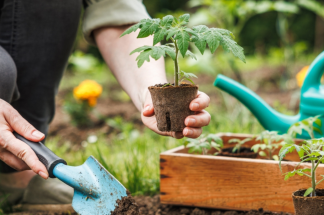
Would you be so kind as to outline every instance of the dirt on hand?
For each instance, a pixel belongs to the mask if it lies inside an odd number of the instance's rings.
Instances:
[[[129,196],[123,197],[121,198],[123,199],[118,199],[116,202],[118,206],[115,209],[111,214],[112,215],[139,215],[139,208],[135,201],[135,200],[131,195],[129,191],[127,189],[127,195]]]

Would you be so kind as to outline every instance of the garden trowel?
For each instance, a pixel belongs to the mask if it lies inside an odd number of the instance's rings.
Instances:
[[[112,175],[92,156],[89,157],[83,165],[74,167],[75,166],[68,166],[66,161],[56,155],[41,142],[33,142],[26,139],[20,135],[14,132],[15,137],[30,146],[36,154],[40,161],[44,164],[48,171],[49,177],[54,178],[56,177],[68,185],[74,188],[74,194],[72,202],[72,206],[77,213],[83,215],[109,215],[115,208],[117,206],[116,201],[121,198],[127,196],[125,187]]]

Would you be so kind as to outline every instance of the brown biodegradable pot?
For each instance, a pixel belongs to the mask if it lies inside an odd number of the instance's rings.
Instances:
[[[295,215],[317,215],[324,214],[324,189],[316,189],[316,197],[305,197],[303,196],[306,190],[307,189],[300,189],[302,190],[295,191],[292,195],[294,206],[295,211]]]
[[[189,105],[192,100],[196,98],[198,90],[198,86],[189,84],[182,84],[177,87],[172,86],[160,87],[164,85],[159,85],[151,86],[148,88],[151,94],[152,99],[155,113],[157,121],[157,126],[160,131],[182,131],[186,127],[184,123],[185,118],[190,115],[195,113],[189,109]]]
[[[234,153],[232,152],[234,147],[229,147],[231,148],[223,148],[219,154],[217,155],[222,156],[232,157],[249,158],[255,158],[259,155],[250,149],[252,148],[246,147],[241,147],[240,149],[240,153],[237,153],[237,151]]]

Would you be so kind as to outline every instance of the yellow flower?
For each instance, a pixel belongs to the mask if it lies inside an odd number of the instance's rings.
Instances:
[[[299,87],[302,87],[303,83],[308,71],[309,67],[310,66],[306,66],[304,67],[298,72],[296,76],[297,84]]]
[[[100,85],[96,82],[92,80],[85,80],[78,85],[80,86],[75,87],[73,91],[73,94],[76,99],[83,100],[87,100],[89,105],[90,106],[92,107],[96,105],[97,101],[97,98],[101,95],[102,91],[102,86]]]

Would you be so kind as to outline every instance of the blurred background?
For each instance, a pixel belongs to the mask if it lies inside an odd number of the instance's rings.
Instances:
[[[233,32],[239,45],[243,46],[246,57],[246,65],[223,51],[220,47],[213,56],[208,50],[203,56],[193,47],[189,47],[197,56],[198,60],[188,59],[181,59],[181,67],[184,71],[195,73],[199,78],[193,81],[199,85],[200,90],[208,94],[211,98],[211,104],[208,110],[212,117],[210,125],[204,129],[204,134],[223,132],[248,133],[258,133],[263,129],[253,115],[235,99],[215,88],[213,82],[218,74],[223,74],[238,81],[254,91],[275,109],[286,114],[296,114],[299,110],[299,91],[307,67],[324,48],[324,1],[300,0],[291,1],[195,0],[143,0],[151,17],[160,18],[168,14],[176,16],[186,13],[191,14],[190,26],[202,24],[212,27],[224,28]],[[70,165],[82,164],[89,155],[93,155],[134,194],[154,195],[159,192],[159,153],[183,144],[183,140],[176,140],[171,138],[159,136],[147,129],[142,123],[138,112],[128,96],[121,88],[109,71],[96,47],[87,45],[80,31],[57,97],[56,115],[51,125],[47,145],[60,156],[64,157]],[[96,96],[97,102],[92,102],[90,107],[77,101],[73,94],[74,88],[86,79],[93,80],[99,84]],[[166,63],[168,77],[172,82],[173,62],[167,58]]]

